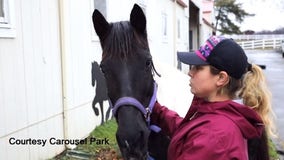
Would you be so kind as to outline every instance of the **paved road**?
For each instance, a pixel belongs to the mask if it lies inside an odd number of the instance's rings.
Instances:
[[[272,93],[272,102],[274,111],[276,115],[276,122],[277,128],[279,132],[279,139],[276,140],[276,143],[278,143],[278,146],[284,150],[284,58],[282,58],[282,54],[280,52],[272,51],[259,51],[253,50],[255,51],[246,51],[247,54],[249,58],[249,61],[256,64],[262,64],[266,65],[266,69],[264,71],[267,78],[268,84],[270,89]]]

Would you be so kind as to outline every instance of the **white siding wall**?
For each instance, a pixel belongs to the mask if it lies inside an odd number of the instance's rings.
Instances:
[[[95,94],[94,89],[91,85],[91,63],[95,58],[95,54],[101,54],[100,50],[96,50],[100,44],[96,41],[93,45],[92,36],[92,32],[93,28],[91,14],[92,16],[91,1],[84,1],[63,1],[62,6],[62,17],[61,21],[62,25],[62,39],[64,60],[63,64],[64,76],[64,86],[66,119],[65,124],[67,126],[65,131],[66,137],[70,139],[86,137],[100,121],[99,117],[95,117],[94,112],[92,109],[91,104],[93,98]]]
[[[173,14],[174,9],[173,2],[169,0],[164,0],[160,1],[149,1],[150,4],[146,7],[149,7],[147,14],[148,25],[149,41],[151,52],[154,58],[159,60],[169,65],[174,66],[175,66],[175,60],[174,41],[173,32],[174,26],[174,22],[173,16],[174,18],[174,12]],[[166,25],[165,27],[163,23],[163,16],[167,17],[166,18]],[[166,26],[166,31],[167,35],[163,35],[164,26],[165,28]]]
[[[16,37],[12,39],[6,39],[0,38],[0,131],[0,159],[44,159],[50,157],[64,149],[64,146],[53,146],[49,145],[44,147],[29,145],[10,145],[8,140],[12,137],[21,139],[36,138],[34,139],[52,137],[63,138],[62,97],[60,52],[58,3],[57,0],[24,0],[26,1],[15,0],[14,6],[16,25]]]

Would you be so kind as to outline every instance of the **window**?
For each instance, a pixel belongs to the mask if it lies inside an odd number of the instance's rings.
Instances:
[[[0,0],[0,17],[1,17],[1,19],[4,18],[4,8],[3,8],[4,5],[3,5],[3,0]],[[2,21],[2,20],[1,21]]]
[[[0,23],[1,27],[4,27],[6,23],[7,25],[8,23],[8,16],[9,16],[7,12],[7,3],[6,5],[7,1],[5,0],[0,0]]]
[[[162,34],[164,38],[166,38],[168,33],[167,32],[167,14],[166,13],[162,13]]]
[[[177,21],[177,38],[180,39],[181,39],[181,22],[179,18]]]
[[[15,37],[15,29],[14,24],[13,9],[13,0],[0,0],[0,38],[11,38]]]

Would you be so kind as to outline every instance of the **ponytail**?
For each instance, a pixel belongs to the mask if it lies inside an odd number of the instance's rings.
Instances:
[[[259,114],[263,121],[266,127],[266,131],[268,136],[276,137],[274,119],[274,114],[272,109],[271,100],[271,93],[268,88],[266,80],[261,68],[258,66],[254,64],[252,64],[251,69],[251,71],[249,71],[244,75],[242,84],[242,88],[241,88],[238,96],[243,99],[244,104],[251,107],[254,110]]]

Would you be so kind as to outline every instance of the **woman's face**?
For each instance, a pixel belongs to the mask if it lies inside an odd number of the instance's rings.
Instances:
[[[218,87],[217,88],[218,75],[213,75],[210,71],[210,66],[208,65],[194,65],[196,66],[192,66],[188,74],[191,77],[190,82],[191,92],[196,96],[202,98],[208,99],[208,100],[213,97],[216,96]]]

